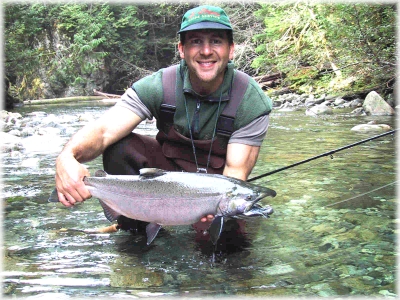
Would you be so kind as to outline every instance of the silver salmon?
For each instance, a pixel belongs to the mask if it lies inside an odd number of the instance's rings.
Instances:
[[[106,218],[112,222],[122,215],[132,219],[149,222],[146,228],[147,238],[147,244],[152,243],[162,225],[187,225],[196,223],[203,217],[210,214],[216,216],[209,229],[212,242],[216,243],[222,230],[224,217],[243,218],[259,216],[268,217],[274,210],[268,205],[263,207],[255,203],[267,196],[275,197],[276,192],[271,189],[251,184],[241,180],[221,175],[200,173],[171,172],[153,168],[140,169],[140,175],[110,175],[101,170],[97,171],[94,176],[84,178],[84,182],[92,196],[98,198],[103,208]],[[49,198],[49,202],[58,202],[58,196],[55,190]]]

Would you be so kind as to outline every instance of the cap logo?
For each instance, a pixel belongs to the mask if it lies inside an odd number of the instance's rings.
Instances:
[[[233,30],[229,19],[224,10],[218,7],[208,5],[204,5],[192,9],[186,12],[182,18],[181,27],[180,31],[178,33],[185,31],[193,30],[206,29],[220,29]]]
[[[191,21],[194,19],[205,17],[207,17],[220,18],[220,14],[216,12],[210,10],[206,8],[202,8],[199,12],[192,12],[192,14],[187,18]]]

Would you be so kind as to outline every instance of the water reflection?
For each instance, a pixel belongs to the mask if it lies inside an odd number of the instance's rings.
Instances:
[[[396,155],[394,138],[389,136],[319,160],[260,179],[256,183],[277,190],[277,197],[262,199],[263,204],[271,204],[276,212],[268,219],[253,219],[244,225],[234,220],[228,222],[216,248],[216,263],[212,264],[210,260],[215,249],[202,232],[197,232],[190,226],[166,227],[148,247],[145,237],[122,231],[112,234],[86,234],[83,229],[104,227],[109,225],[97,200],[93,199],[69,209],[53,203],[47,203],[47,199],[54,186],[54,161],[62,145],[73,132],[63,131],[54,142],[43,138],[41,146],[27,141],[24,150],[18,158],[3,154],[3,236],[4,240],[3,275],[3,294],[7,296],[31,296],[50,293],[56,298],[70,297],[145,297],[153,295],[180,296],[250,295],[259,296],[310,296],[367,295],[395,297],[395,253],[396,205],[395,184],[378,189],[396,180]],[[344,111],[322,118],[307,117],[300,111],[282,113],[276,112],[271,117],[271,126],[252,177],[366,138],[371,135],[351,132],[352,126],[370,121],[378,117],[348,117]],[[93,103],[81,106],[49,106],[23,108],[22,114],[35,110],[40,110],[60,116],[75,116],[89,112],[96,117],[106,110],[104,106],[92,107]],[[101,158],[86,164],[91,174],[102,167]],[[146,125],[139,129],[143,133],[154,134],[154,126]],[[379,122],[394,126],[395,119],[379,117]],[[83,123],[77,122],[70,126],[76,131]]]

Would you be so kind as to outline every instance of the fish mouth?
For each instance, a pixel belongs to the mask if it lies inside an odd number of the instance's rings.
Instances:
[[[262,191],[260,191],[255,199],[251,201],[251,204],[247,206],[247,207],[244,211],[244,213],[251,211],[254,206],[257,206],[258,208],[262,208],[261,206],[256,203],[258,202],[262,199],[269,196],[274,197],[275,197],[277,193],[274,190],[267,188],[262,187]]]
[[[273,190],[268,188],[264,188],[264,186],[260,192],[259,192],[257,197],[252,201],[253,205],[262,199],[269,196],[274,197],[275,197],[277,193]]]

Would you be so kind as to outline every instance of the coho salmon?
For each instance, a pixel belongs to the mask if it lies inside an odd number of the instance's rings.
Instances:
[[[255,203],[268,196],[274,197],[277,193],[271,189],[251,184],[241,180],[221,175],[201,173],[171,172],[153,168],[140,169],[140,175],[110,175],[99,169],[94,176],[86,177],[82,179],[92,196],[98,198],[103,208],[106,218],[111,222],[115,221],[121,215],[133,219],[149,222],[146,228],[147,240],[148,245],[152,242],[163,225],[187,225],[196,223],[203,217],[210,214],[216,216],[209,228],[211,241],[216,244],[222,229],[224,217],[243,218],[262,216],[267,217],[274,212],[270,205],[264,207]],[[58,202],[57,190],[53,190],[48,202]]]

